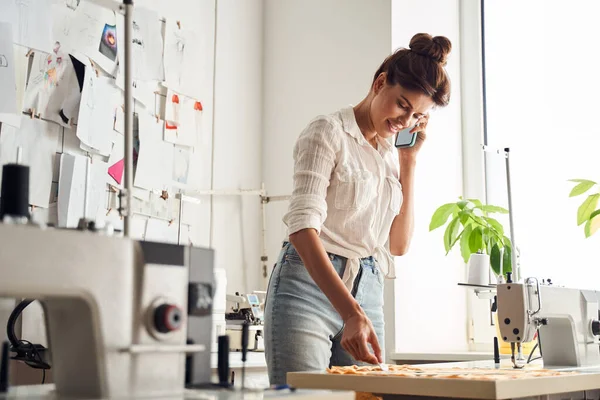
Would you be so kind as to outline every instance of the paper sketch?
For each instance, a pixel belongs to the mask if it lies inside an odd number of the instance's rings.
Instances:
[[[29,61],[29,57],[26,56],[28,49],[20,46],[13,45],[14,55],[15,80],[16,82],[16,109],[14,113],[0,113],[0,122],[9,124],[10,125],[19,128],[21,124],[23,106]]]
[[[114,80],[106,77],[96,77],[95,70],[86,66],[85,79],[81,96],[81,101],[79,111],[77,131],[77,136],[83,144],[87,145],[103,156],[109,156],[111,152],[113,142],[115,135],[114,126],[115,110],[117,106],[119,91],[114,85]]]
[[[55,124],[34,119],[23,118],[20,129],[2,123],[0,136],[0,161],[2,165],[16,162],[17,148],[21,146],[22,156],[21,163],[30,167],[29,190],[29,200],[30,204],[41,207],[48,207],[51,194],[54,158],[59,145],[59,131],[61,127]]]
[[[171,181],[173,173],[173,160],[174,148],[173,144],[163,141],[163,121],[158,121],[151,116],[143,114],[139,114],[139,129],[140,149],[136,170],[134,184],[135,186],[149,190],[167,190],[171,185]]]
[[[173,167],[173,173],[172,177],[175,182],[186,185],[187,184],[189,171],[191,153],[192,153],[190,148],[186,148],[174,146]]]
[[[76,38],[71,37],[70,32],[73,21],[75,17],[75,12],[80,4],[80,0],[54,0],[52,6],[53,32],[53,39],[61,45],[62,49],[68,53],[71,53],[76,50],[76,44],[77,46]]]
[[[98,6],[88,1],[80,3],[74,12],[68,32],[63,32],[63,39],[73,44],[74,50],[82,53],[89,57],[107,73],[116,76],[117,62],[117,37],[116,20],[114,12],[103,7]]]
[[[89,157],[76,155],[62,154],[61,156],[59,186],[58,203],[58,222],[60,227],[76,227],[80,218],[84,217],[84,209],[86,218],[95,219],[106,202],[107,194],[108,196],[107,187],[104,177],[107,169],[107,164],[98,160],[90,161]]]
[[[41,117],[55,122],[63,126],[68,127],[76,123],[81,93],[76,73],[69,55],[64,52],[57,42],[51,54],[39,52],[34,53],[29,79],[24,97],[23,105],[24,111],[31,111]],[[65,112],[71,118],[63,119]]]
[[[163,54],[163,42],[161,30],[162,28],[158,13],[142,7],[135,7],[133,14],[133,36],[132,40],[133,80],[150,81],[164,81]],[[124,75],[124,62],[121,62],[125,59],[124,48],[124,35],[117,35],[118,41],[119,73]],[[124,17],[118,14],[117,19],[117,32],[124,32]]]
[[[51,0],[0,0],[0,21],[7,22],[12,24],[12,32],[14,43],[29,48],[46,52],[50,52],[52,48],[52,18],[48,18],[51,13]]]
[[[195,147],[198,142],[198,138],[201,134],[203,107],[201,102],[169,90],[168,89],[165,110],[165,140],[172,143],[184,146]]]
[[[207,38],[198,34],[192,30],[180,28],[178,23],[168,18],[165,25],[165,47],[164,52],[165,86],[190,97],[200,99],[207,95],[208,91],[206,80],[209,75],[207,72],[212,71],[212,67],[210,63],[211,57],[211,48],[207,41]]]
[[[151,218],[147,220],[146,229],[144,237],[146,241],[150,241],[163,243],[167,243],[178,244],[178,238],[179,228],[176,222],[171,223],[161,219]]]
[[[0,113],[14,114],[18,112],[17,105],[17,88],[15,70],[13,42],[11,28],[10,24],[4,22],[0,22],[0,94]]]
[[[155,93],[158,89],[158,83],[154,81],[135,81],[135,79],[132,83],[133,92],[132,94],[135,100],[139,101],[141,104],[153,113],[154,113],[156,102],[155,96],[156,97]],[[117,87],[123,91],[125,87],[124,82],[124,75],[119,72],[117,75],[116,81]]]

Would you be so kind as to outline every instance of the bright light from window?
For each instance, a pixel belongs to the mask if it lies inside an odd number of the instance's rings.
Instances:
[[[522,277],[550,278],[559,284],[584,288],[600,289],[600,231],[590,238],[585,238],[582,226],[577,227],[577,209],[587,196],[568,197],[573,184],[568,179],[583,178],[600,182],[600,24],[600,0],[555,1],[539,0],[485,1],[485,60],[488,145],[493,148],[510,147],[515,242],[520,249]],[[487,158],[488,203],[507,206],[506,187],[503,160]]]

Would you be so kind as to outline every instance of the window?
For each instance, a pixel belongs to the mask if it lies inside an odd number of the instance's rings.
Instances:
[[[492,148],[510,147],[512,199],[516,248],[520,250],[521,277],[551,278],[554,283],[579,288],[600,289],[600,233],[585,239],[583,225],[577,227],[577,210],[587,195],[569,198],[570,191],[574,185],[569,179],[580,177],[600,182],[600,54],[598,50],[600,2],[593,0],[576,0],[571,2],[539,0],[507,0],[503,1],[483,0],[483,18],[485,126],[485,143]],[[503,159],[486,155],[486,186],[488,203],[507,207],[507,196]]]

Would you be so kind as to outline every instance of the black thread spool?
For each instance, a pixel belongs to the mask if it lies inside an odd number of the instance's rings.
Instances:
[[[23,217],[29,219],[29,167],[21,164],[5,164],[2,169],[2,183],[0,191],[0,221],[7,215],[13,217]]]

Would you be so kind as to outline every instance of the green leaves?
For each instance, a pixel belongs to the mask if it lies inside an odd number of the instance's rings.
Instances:
[[[465,228],[462,233],[460,241],[461,256],[466,264],[469,260],[471,253],[471,251],[469,245],[470,236],[473,228],[471,224],[470,224],[465,227]]]
[[[501,266],[502,258],[500,249],[497,243],[496,243],[492,246],[490,254],[490,264],[492,269],[496,275],[499,275],[501,270]]]
[[[458,210],[458,207],[456,203],[449,203],[441,206],[435,211],[432,217],[429,227],[429,231],[436,229],[444,225],[447,221],[450,215],[456,210]]]
[[[583,202],[578,208],[577,213],[577,225],[580,226],[585,223],[584,228],[584,233],[586,238],[591,236],[600,229],[600,209],[596,209],[600,198],[600,189],[598,193],[589,194]],[[595,186],[598,186],[598,183],[587,179],[571,179],[568,181],[578,183],[572,189],[568,197],[574,197],[585,193]]]
[[[595,210],[598,203],[598,199],[600,199],[600,194],[595,194],[587,197],[585,201],[582,203],[578,209],[577,218],[577,224],[578,226],[582,224],[587,221],[590,217],[593,211]]]
[[[569,197],[572,197],[580,195],[584,193],[594,186],[597,183],[589,180],[579,179],[575,179],[573,180],[569,180],[575,182],[579,182],[571,191]]]
[[[469,248],[471,252],[472,253],[476,253],[482,250],[483,246],[483,228],[479,226],[473,228],[472,232],[469,239]]]
[[[491,205],[480,205],[482,206],[478,206],[475,208],[480,208],[482,211],[487,212],[493,212],[505,214],[508,214],[508,210],[502,207]]]
[[[503,260],[506,256],[504,249],[511,244],[504,234],[505,230],[499,221],[489,216],[488,213],[500,213],[505,214],[509,211],[502,207],[484,204],[478,199],[466,199],[460,198],[456,203],[447,203],[437,208],[432,216],[429,226],[430,231],[446,225],[443,239],[446,256],[458,242],[459,244],[461,256],[466,264],[471,255],[479,252],[489,254],[492,269],[497,275],[503,270],[502,263],[507,264],[511,271],[510,261]]]
[[[444,237],[444,242],[446,253],[447,255],[456,239],[458,233],[459,223],[459,218],[455,217],[448,225],[445,232]]]
[[[590,217],[586,223],[585,228],[584,226],[584,231],[586,238],[591,236],[595,233],[600,229],[600,208],[592,213],[591,213]]]
[[[511,246],[506,246],[504,247],[503,256],[502,271],[504,275],[508,272],[512,272],[512,250]]]

